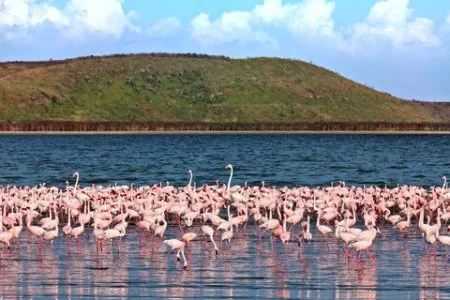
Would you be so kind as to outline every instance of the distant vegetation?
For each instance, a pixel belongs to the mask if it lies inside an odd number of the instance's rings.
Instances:
[[[71,122],[86,124],[95,122],[100,123],[204,124],[334,124],[374,123],[393,124],[407,123],[426,124],[449,123],[450,105],[402,100],[354,82],[326,69],[300,61],[271,58],[231,59],[227,57],[192,54],[151,53],[147,54],[120,54],[98,57],[90,56],[73,59],[30,62],[12,62],[0,63],[0,123],[7,124],[50,122],[54,124],[67,124]]]

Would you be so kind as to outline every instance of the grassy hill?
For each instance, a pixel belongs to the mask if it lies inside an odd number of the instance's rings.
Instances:
[[[413,122],[447,122],[450,114],[450,106],[405,101],[356,83],[328,70],[305,62],[272,58],[231,59],[219,57],[193,55],[140,54],[80,58],[61,61],[31,62],[12,62],[0,64],[0,123],[21,123],[43,121],[94,122],[155,122],[234,123],[248,123],[347,122],[351,123],[372,122],[408,123]]]

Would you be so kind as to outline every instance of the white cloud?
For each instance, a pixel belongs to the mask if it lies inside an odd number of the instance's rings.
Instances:
[[[63,14],[56,7],[52,6],[48,3],[37,3],[33,0],[0,0],[0,27],[12,27],[27,28],[37,26],[46,22],[52,23],[58,25],[63,24],[67,24],[67,20]]]
[[[323,0],[307,0],[293,4],[283,4],[283,0],[265,0],[263,4],[256,6],[252,13],[254,17],[255,21],[261,21],[265,24],[287,29],[292,33],[297,34],[315,36],[332,36],[335,34],[334,27],[334,22],[332,19],[332,14],[335,8],[335,4],[333,1]]]
[[[409,8],[409,0],[381,0],[373,5],[364,23],[358,23],[353,26],[352,31],[351,42],[353,47],[383,40],[390,42],[396,47],[417,43],[427,46],[436,46],[440,44],[440,39],[433,33],[433,21],[425,18],[412,18],[412,9]]]
[[[237,41],[244,42],[250,41],[267,42],[273,42],[269,35],[261,31],[254,31],[252,28],[251,19],[252,15],[248,12],[238,11],[232,11],[230,12],[225,12],[218,20],[211,21],[208,14],[202,13],[197,16],[191,21],[192,33],[193,37],[200,43],[205,45],[216,44],[220,44]]]
[[[332,0],[299,0],[293,3],[288,3],[282,0],[264,0],[261,4],[248,11],[231,11],[223,13],[218,19],[211,20],[208,14],[202,13],[195,17],[191,22],[192,34],[195,40],[203,44],[220,44],[238,41],[243,42],[249,42],[254,41],[275,43],[275,39],[268,34],[275,29],[287,31],[299,39],[314,39],[341,51],[352,52],[366,51],[368,46],[372,47],[369,52],[380,51],[387,46],[401,47],[409,45],[432,47],[440,45],[440,40],[433,30],[434,24],[432,20],[425,18],[413,17],[413,11],[409,7],[409,0],[379,0],[372,6],[368,15],[364,21],[345,28],[337,29],[332,15],[337,4]],[[448,20],[448,27],[450,30],[450,14]]]
[[[47,22],[51,24],[61,32],[64,37],[71,39],[83,38],[85,35],[94,33],[104,35],[111,35],[117,38],[121,36],[125,30],[139,31],[139,28],[133,25],[131,21],[134,15],[134,12],[125,13],[123,6],[123,0],[70,0],[62,10],[53,6],[49,0],[42,1],[34,0],[0,0],[0,27],[6,27],[6,31],[5,36],[13,34],[20,28],[22,32],[41,25]]]
[[[169,36],[178,31],[182,28],[181,22],[178,18],[174,17],[169,17],[160,20],[153,25],[147,30],[147,34],[152,37],[165,37]]]
[[[70,38],[81,38],[85,34],[91,32],[120,37],[126,29],[139,30],[131,22],[130,17],[133,17],[133,12],[130,14],[126,14],[123,8],[123,0],[70,0],[64,11],[69,20],[69,26],[63,29],[63,34]]]
[[[202,13],[197,16],[192,20],[191,24],[193,36],[196,40],[204,44],[218,44],[236,41],[254,41],[275,43],[273,39],[263,30],[271,27],[285,29],[296,35],[321,36],[332,36],[335,34],[334,29],[334,23],[331,17],[335,7],[334,2],[326,0],[307,0],[294,4],[283,4],[283,0],[265,0],[262,5],[257,5],[252,11],[231,11],[223,13],[221,17],[216,20],[211,21],[208,14]]]

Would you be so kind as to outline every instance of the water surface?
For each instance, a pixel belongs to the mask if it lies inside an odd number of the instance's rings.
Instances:
[[[421,238],[412,232],[406,239],[400,239],[397,233],[385,229],[372,249],[376,256],[376,265],[367,259],[362,269],[357,268],[354,259],[347,261],[335,239],[329,239],[329,252],[323,238],[316,235],[313,227],[314,241],[299,248],[296,243],[276,244],[275,252],[271,251],[270,240],[266,233],[260,241],[254,227],[250,227],[233,239],[229,251],[224,244],[218,256],[214,256],[212,244],[201,238],[193,243],[187,255],[190,265],[188,270],[184,271],[181,264],[175,261],[172,255],[167,256],[167,249],[160,240],[141,233],[132,227],[122,241],[119,252],[116,242],[106,245],[103,254],[97,254],[92,238],[83,238],[78,245],[73,242],[68,253],[66,237],[61,237],[52,244],[46,244],[42,256],[38,250],[37,241],[25,232],[21,235],[19,244],[15,243],[9,254],[3,254],[0,267],[5,275],[0,278],[0,293],[6,297],[56,296],[63,297],[94,296],[99,297],[196,297],[200,298],[225,297],[280,298],[322,298],[375,299],[382,298],[409,299],[450,298],[450,288],[448,284],[450,279],[448,262],[443,252],[435,259],[427,256],[425,251],[421,254]],[[180,235],[177,228],[169,228],[166,234],[171,237]]]
[[[62,185],[66,180],[70,180],[74,169],[80,172],[82,184],[110,185],[115,183],[145,185],[168,181],[175,186],[186,185],[188,180],[187,170],[192,168],[196,184],[215,184],[216,179],[226,183],[229,174],[223,167],[231,162],[235,167],[234,183],[242,185],[246,182],[259,185],[264,180],[268,185],[287,186],[306,185],[310,186],[327,185],[340,180],[356,185],[373,184],[394,186],[398,184],[405,184],[429,186],[441,183],[441,176],[449,173],[450,135],[326,135],[322,134],[300,135],[285,134],[269,135],[194,135],[0,135],[0,184],[35,185],[39,183],[50,185]]]
[[[376,256],[376,265],[367,260],[362,270],[357,268],[353,259],[348,262],[343,256],[339,245],[330,237],[328,252],[324,240],[313,231],[314,241],[299,248],[295,242],[284,245],[276,243],[275,252],[271,252],[269,235],[265,233],[260,241],[254,226],[250,225],[232,240],[230,251],[223,246],[217,257],[212,253],[212,244],[201,239],[193,243],[188,256],[190,266],[186,272],[171,256],[167,256],[168,249],[160,240],[141,234],[136,227],[130,226],[118,252],[117,244],[107,245],[103,254],[97,254],[91,233],[67,251],[67,239],[61,236],[52,244],[46,244],[43,254],[39,254],[36,240],[24,230],[19,241],[14,241],[10,254],[3,254],[0,263],[0,294],[5,297],[57,296],[61,298],[70,297],[189,297],[312,298],[411,299],[450,298],[450,280],[448,259],[440,248],[440,254],[434,259],[421,252],[422,242],[414,223],[413,230],[402,240],[396,231],[384,227],[372,249]],[[73,184],[72,172],[76,170],[81,173],[81,183],[102,185],[121,184],[149,185],[167,181],[176,186],[186,185],[188,180],[187,169],[193,169],[196,184],[226,182],[229,173],[223,167],[230,162],[235,166],[234,184],[259,184],[264,180],[267,185],[286,186],[308,185],[312,186],[327,185],[340,180],[357,185],[385,185],[410,184],[427,186],[441,184],[441,176],[449,173],[450,136],[444,135],[320,135],[41,135],[0,135],[0,184],[35,185],[39,183],[62,186],[67,179]],[[170,227],[166,233],[167,239],[181,236],[178,228]]]

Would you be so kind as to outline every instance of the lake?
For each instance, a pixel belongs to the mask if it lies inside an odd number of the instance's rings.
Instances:
[[[90,227],[86,237],[68,247],[66,238],[61,236],[52,243],[46,243],[42,255],[38,250],[38,241],[24,230],[9,252],[3,253],[0,262],[0,294],[5,297],[116,297],[120,298],[133,297],[183,297],[292,298],[407,299],[450,298],[450,280],[448,260],[440,247],[438,257],[430,257],[422,249],[422,239],[414,221],[411,231],[403,238],[389,226],[382,224],[380,233],[371,249],[375,256],[376,265],[366,259],[363,268],[357,268],[354,259],[348,260],[343,257],[341,248],[334,238],[328,238],[330,250],[312,225],[313,242],[298,246],[296,241],[286,244],[276,243],[272,253],[268,233],[263,234],[260,240],[255,226],[250,224],[232,239],[230,250],[219,243],[220,253],[216,257],[211,250],[211,244],[203,237],[191,243],[187,256],[191,267],[186,271],[168,253],[168,249],[159,239],[143,233],[133,225],[129,227],[118,252],[117,242],[105,244],[105,253],[97,254]],[[176,186],[185,186],[189,179],[187,170],[192,169],[196,185],[226,183],[229,173],[223,166],[230,163],[235,166],[235,176],[232,184],[260,185],[263,180],[267,186],[328,186],[342,180],[348,185],[374,185],[394,187],[398,184],[429,186],[442,184],[441,175],[449,175],[450,135],[411,135],[263,134],[259,135],[235,134],[145,134],[141,135],[0,135],[0,185],[34,185],[44,183],[64,188],[66,179],[73,185],[72,172],[79,171],[81,185],[149,185],[167,182]],[[165,234],[169,239],[181,235],[177,226],[170,226]]]
[[[287,134],[259,134],[255,135],[235,134],[184,134],[180,135],[146,134],[140,135],[0,135],[0,184],[35,185],[39,183],[50,185],[63,186],[66,180],[72,180],[71,175],[76,170],[80,173],[82,185],[92,184],[101,185],[125,184],[146,185],[168,181],[173,186],[187,185],[189,178],[187,170],[192,169],[196,184],[214,184],[218,179],[222,184],[228,180],[228,172],[223,169],[225,165],[231,163],[236,168],[233,183],[242,185],[246,182],[250,185],[260,185],[262,180],[269,186],[324,186],[343,179],[349,185],[389,185],[406,184],[428,186],[441,184],[441,177],[449,172],[450,135],[371,135],[309,134],[305,135]]]

